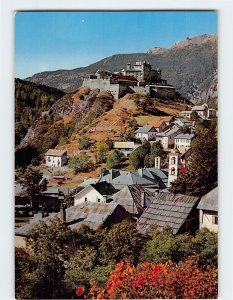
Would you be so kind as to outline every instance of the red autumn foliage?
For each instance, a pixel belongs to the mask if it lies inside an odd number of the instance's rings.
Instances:
[[[79,287],[77,288],[76,289],[76,295],[79,296],[83,295],[84,293],[84,287]]]
[[[96,299],[154,299],[158,298],[169,299],[213,299],[217,298],[217,287],[218,281],[216,268],[210,268],[206,271],[202,271],[198,266],[198,258],[190,257],[185,262],[181,262],[177,265],[172,262],[168,262],[164,264],[155,265],[147,262],[139,264],[137,267],[132,266],[129,261],[122,261],[118,263],[114,271],[110,275],[104,290],[100,289],[95,282],[91,282],[91,288],[88,297]]]

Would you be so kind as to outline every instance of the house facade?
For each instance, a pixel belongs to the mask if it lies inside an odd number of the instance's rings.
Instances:
[[[175,147],[180,151],[178,152],[185,153],[189,148],[190,150],[192,139],[193,141],[194,135],[194,134],[177,134],[179,135],[175,136]]]
[[[60,167],[66,164],[67,162],[67,152],[66,150],[50,149],[45,153],[46,166],[49,167]]]
[[[199,203],[197,208],[199,209],[199,227],[200,229],[205,228],[209,229],[209,230],[214,232],[218,232],[218,187],[215,188],[201,198],[200,203]]]
[[[139,127],[135,132],[135,136],[136,138],[141,140],[143,142],[145,140],[149,141],[153,141],[154,140],[155,142],[156,138],[157,130],[156,131],[155,127],[151,126],[141,126],[143,127]]]
[[[180,132],[180,130],[178,126],[174,126],[174,127],[168,129],[163,132],[157,134],[156,137],[156,141],[159,141],[165,150],[166,150],[173,147],[174,145],[175,139],[174,139],[176,135]]]
[[[91,184],[76,194],[74,196],[74,205],[76,205],[89,201],[89,202],[106,203],[111,201],[112,199],[112,195],[117,192],[116,191],[115,189],[110,183],[106,182],[98,182],[95,184]]]

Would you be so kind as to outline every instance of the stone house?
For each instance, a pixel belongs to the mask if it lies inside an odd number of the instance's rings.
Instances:
[[[143,127],[139,127],[135,132],[135,136],[136,138],[141,140],[143,142],[145,140],[149,141],[153,141],[154,140],[155,142],[156,138],[157,130],[156,131],[155,127],[151,126],[141,126]]]
[[[89,201],[89,202],[106,203],[110,202],[112,199],[113,194],[117,192],[113,186],[111,185],[113,184],[103,181],[105,182],[98,182],[94,184],[91,184],[86,187],[85,188],[74,195],[74,205],[77,205],[81,203]]]
[[[191,110],[189,111],[182,111],[178,114],[183,118],[191,119],[191,115],[192,111]]]
[[[66,164],[67,162],[67,152],[66,150],[50,149],[45,153],[46,166],[51,167],[60,167]]]
[[[193,106],[192,108],[192,112],[195,112],[193,111],[197,112],[198,115],[203,119],[207,119],[208,117],[208,106],[205,102],[205,104],[197,106]]]
[[[197,208],[199,209],[199,227],[200,229],[205,228],[209,229],[211,231],[218,232],[218,187],[216,187],[208,193],[203,196],[200,201]]]

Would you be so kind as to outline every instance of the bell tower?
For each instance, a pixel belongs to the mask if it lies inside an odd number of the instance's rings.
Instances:
[[[179,171],[178,167],[179,165],[179,152],[176,150],[172,150],[170,154],[169,155],[169,165],[168,182],[168,187],[172,186],[171,185],[171,182],[175,181],[178,177]]]

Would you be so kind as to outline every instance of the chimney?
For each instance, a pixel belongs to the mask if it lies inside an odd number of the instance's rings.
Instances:
[[[66,204],[65,203],[61,203],[60,210],[60,219],[62,224],[66,223]]]
[[[145,200],[145,191],[142,191],[141,194],[141,205],[144,209],[146,205]]]

